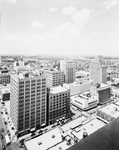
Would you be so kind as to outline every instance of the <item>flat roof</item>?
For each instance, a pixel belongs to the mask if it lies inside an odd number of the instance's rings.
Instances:
[[[57,145],[56,145],[52,147],[48,149],[50,150],[57,150],[62,149],[60,150],[65,150],[74,145],[74,142],[71,138],[71,145],[69,144],[68,146],[66,141],[63,141]],[[69,137],[68,135],[67,137]]]
[[[50,93],[53,94],[65,92],[69,91],[68,90],[67,88],[59,86],[55,87],[53,87],[50,89]]]
[[[107,84],[102,83],[101,85],[100,83],[100,87],[96,89],[98,90],[107,89],[105,88],[109,88],[111,87]]]
[[[109,87],[109,85],[107,84],[102,83],[101,85],[100,83],[100,87],[104,88],[105,87]]]
[[[74,75],[83,74],[87,74],[85,75],[89,74],[89,72],[83,71],[78,71],[74,73],[76,74]]]
[[[61,129],[65,132],[69,130],[71,129],[69,128],[74,128],[81,124],[83,122],[87,120],[87,118],[83,116],[82,116],[78,118],[73,120],[70,122],[62,126],[61,125]]]
[[[73,132],[72,130],[72,134],[76,136],[79,140],[83,138],[83,133],[84,131],[88,133],[88,135],[92,134],[93,133],[99,129],[106,125],[106,124],[97,119],[94,119],[88,122],[82,126],[81,127],[77,127]]]
[[[82,93],[83,94],[77,95],[75,95],[71,97],[71,99],[76,100],[81,100],[79,101],[83,100],[82,101],[86,100],[90,101],[91,100],[95,100],[93,98],[95,97],[93,96],[87,97],[89,96],[87,96]]]
[[[114,104],[110,104],[106,106],[99,109],[101,111],[116,118],[119,117],[119,106],[118,106]]]
[[[62,141],[62,138],[60,133],[61,131],[57,128],[54,129],[40,136],[25,142],[25,144],[28,150],[39,150],[37,149],[45,150]],[[43,143],[39,145],[38,142],[39,142]],[[56,137],[52,138],[52,136],[53,135]]]
[[[0,90],[2,94],[6,93],[10,93],[10,86],[3,86],[5,87],[1,87]]]

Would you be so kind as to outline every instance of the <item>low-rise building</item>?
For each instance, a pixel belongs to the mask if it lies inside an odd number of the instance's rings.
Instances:
[[[113,87],[112,92],[113,93],[111,93],[113,97],[118,98],[119,98],[119,89],[114,89]]]
[[[53,129],[42,135],[32,139],[28,140],[25,141],[25,146],[27,150],[34,150],[38,149],[47,150],[45,149],[54,150],[60,150],[58,149],[63,150],[68,149],[70,147],[75,144],[75,138],[73,139],[72,131],[73,129],[83,125],[83,123],[85,123],[87,121],[85,117],[83,116],[82,116],[74,120],[71,121],[71,122],[64,124],[66,125],[58,126],[57,128]],[[48,141],[46,140],[47,138],[48,140]]]
[[[46,150],[51,150],[55,149],[53,150],[59,149],[60,146],[62,150],[64,149],[68,149],[70,146],[74,144],[74,143],[71,144],[71,143],[68,145],[66,139],[66,138],[70,138],[71,139],[68,141],[72,142],[74,141],[70,141],[72,140],[71,137],[70,137],[67,135],[64,136],[64,140],[61,133],[61,131],[57,128],[54,129],[42,135],[30,140],[25,142],[25,146],[27,150],[39,150],[37,149]]]
[[[0,92],[1,98],[3,101],[10,100],[10,85],[6,85],[8,86],[1,86],[0,88]]]
[[[90,120],[89,122],[87,122],[83,125],[76,128],[72,131],[72,135],[78,139],[79,140],[83,139],[84,137],[84,133],[87,133],[87,136],[93,133],[99,129],[106,125],[106,124],[98,119],[94,119]]]
[[[97,106],[98,101],[97,96],[91,96],[90,92],[85,92],[79,95],[76,95],[71,97],[71,103],[80,109],[85,110],[87,110]]]
[[[100,119],[105,121],[106,119],[106,122],[110,122],[114,120],[115,120],[115,118],[119,117],[119,106],[118,106],[114,104],[109,104],[109,105],[102,107],[101,108],[97,110],[97,117],[100,118]]]

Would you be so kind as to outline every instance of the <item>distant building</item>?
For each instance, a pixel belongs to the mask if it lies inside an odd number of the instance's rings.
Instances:
[[[109,86],[105,84],[101,84],[100,87],[97,88],[98,96],[98,100],[100,104],[102,104],[106,103],[110,101],[110,95],[111,97],[110,90],[110,86]]]
[[[68,84],[63,84],[63,87],[70,89],[70,94],[71,96],[85,92],[90,90],[91,84],[89,81],[83,82],[84,83],[76,81],[75,82]]]
[[[42,74],[38,74],[27,72],[26,73],[14,74],[11,77],[11,85],[10,104],[10,115],[14,125],[17,131],[19,136],[20,136],[36,129],[38,129],[46,125],[46,77]]]
[[[71,97],[71,103],[78,108],[83,110],[87,110],[97,106],[98,100],[97,96],[91,96],[90,92],[85,92],[79,95],[76,95]]]
[[[70,113],[70,90],[66,88],[59,86],[57,87],[50,88],[50,90],[48,92],[48,106],[47,104],[48,108],[48,124],[50,124],[55,123],[57,119],[59,119],[63,117],[69,117]]]
[[[90,92],[91,90],[91,95],[97,95],[98,97],[98,102],[99,104],[103,104],[109,102],[110,100],[111,93],[110,92],[110,86],[106,84],[100,84],[102,85],[98,84],[96,85],[98,86],[91,86]]]
[[[75,80],[75,71],[74,64],[73,60],[65,59],[63,60],[61,60],[60,63],[60,67],[61,71],[65,71],[64,72],[65,77],[64,75],[65,83],[73,83]]]
[[[107,79],[106,78],[107,74],[106,73],[106,67],[102,58],[100,57],[98,57],[96,58],[92,60],[91,59],[90,65],[90,69],[89,67],[90,73],[90,79],[93,80],[93,84],[96,85],[98,82],[98,84],[105,83],[106,84]]]
[[[25,62],[21,56],[20,60],[15,61],[13,64],[13,70],[15,70],[17,72],[28,70],[30,70],[30,65],[28,63],[26,66]]]
[[[78,79],[83,78],[89,78],[89,72],[83,71],[78,71],[76,72],[75,73],[75,78],[80,78]]]
[[[7,67],[2,66],[1,68],[0,66],[0,84],[9,84],[10,82],[10,76],[11,76],[9,71]]]
[[[49,69],[51,70],[46,70],[44,71],[46,75],[47,83],[47,87],[53,87],[61,85],[63,85],[64,81],[64,72],[57,69]]]

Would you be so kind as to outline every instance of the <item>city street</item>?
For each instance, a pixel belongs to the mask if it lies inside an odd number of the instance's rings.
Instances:
[[[8,101],[7,103],[6,102],[4,107],[1,103],[1,107],[0,105],[1,109],[2,114],[1,114],[7,129],[8,134],[10,137],[12,142],[16,142],[17,140],[17,138],[15,134],[16,130],[15,132],[15,128],[10,117],[9,113],[9,111],[10,113],[9,108],[7,108],[9,105]],[[5,105],[7,104],[7,106]]]

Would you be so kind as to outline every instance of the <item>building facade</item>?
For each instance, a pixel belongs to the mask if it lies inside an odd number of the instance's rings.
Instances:
[[[36,74],[31,73],[27,72],[29,73],[15,74],[11,76],[11,85],[10,104],[10,115],[14,125],[16,129],[20,136],[21,135],[27,133],[30,131],[41,128],[41,127],[46,125],[46,77],[42,74]]]
[[[1,86],[0,89],[0,94],[3,101],[11,100],[10,99],[10,85],[6,86]]]
[[[111,91],[110,86],[106,84],[102,84],[104,83],[100,84],[95,85],[97,86],[92,85],[94,86],[91,86],[90,92],[91,90],[91,95],[97,96],[98,98],[98,102],[99,104],[103,104],[109,102],[110,101]]]
[[[45,70],[45,72],[47,80],[47,87],[55,87],[56,86],[63,85],[64,81],[64,72],[56,69],[55,70],[53,69],[49,70]]]
[[[73,83],[75,80],[75,71],[74,64],[73,60],[65,59],[63,60],[61,60],[60,63],[60,67],[61,71],[64,71],[64,76],[65,74],[64,79],[65,83]]]
[[[91,84],[89,81],[87,81],[83,83],[78,82],[74,82],[69,84],[63,84],[63,87],[70,89],[70,94],[71,96],[85,92],[90,90]]]
[[[0,73],[0,84],[9,84],[10,82],[10,73]]]
[[[90,73],[90,79],[94,81],[93,82],[94,85],[98,83],[98,84],[105,83],[106,85],[106,79],[107,81],[106,76],[107,76],[106,71],[106,65],[105,67],[104,62],[102,58],[98,57],[96,58],[92,60],[91,59],[90,65],[90,69],[89,67]]]
[[[110,92],[110,87],[107,85],[102,86],[104,85],[100,86],[101,87],[97,88],[98,96],[98,100],[100,104],[103,104],[109,102],[110,100],[111,93]]]
[[[114,104],[110,104],[108,105],[103,107],[97,110],[97,117],[99,118],[108,122],[114,121],[119,115],[119,106],[118,106]]]
[[[85,92],[79,95],[76,95],[71,97],[71,103],[78,108],[84,110],[86,110],[96,107],[98,102],[98,97],[96,96],[91,96],[90,92]]]
[[[48,116],[48,125],[55,123],[57,119],[59,119],[63,117],[69,117],[70,115],[70,90],[60,86],[58,87],[54,87],[49,90],[48,95],[48,114],[47,112]]]

